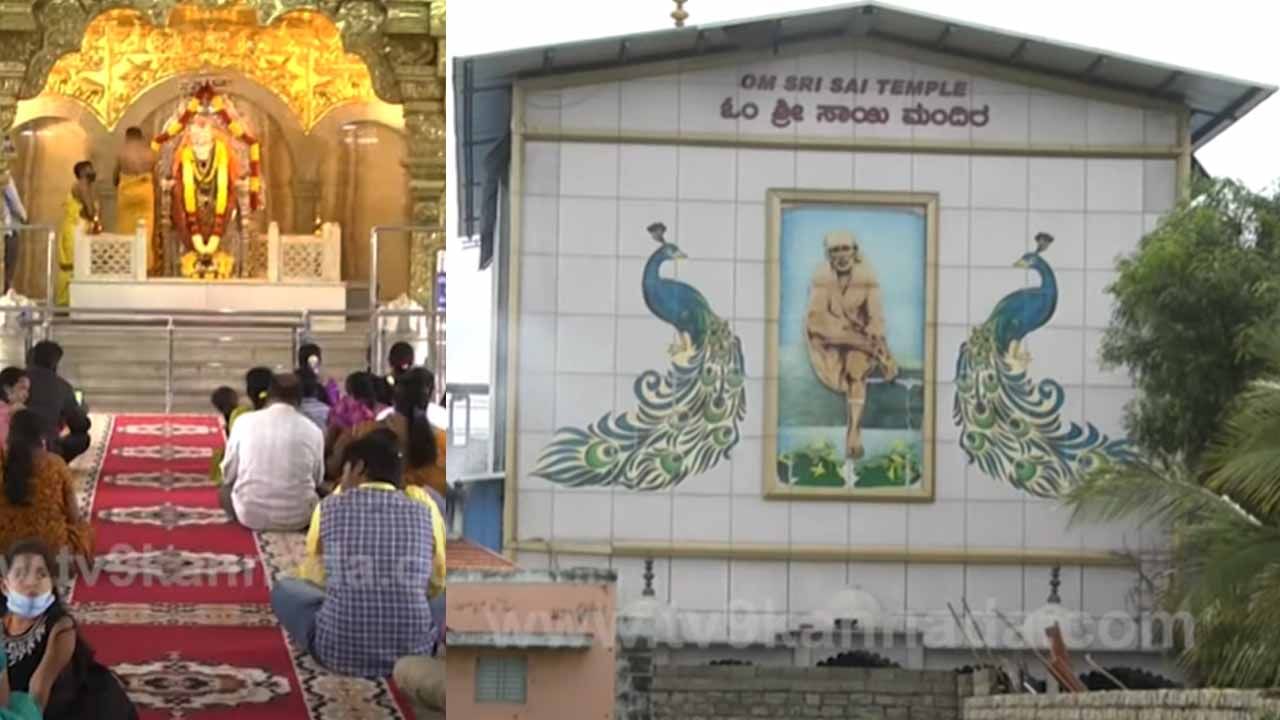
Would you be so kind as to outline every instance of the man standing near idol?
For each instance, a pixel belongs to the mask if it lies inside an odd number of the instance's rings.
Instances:
[[[116,233],[123,235],[134,235],[140,222],[144,224],[147,240],[147,268],[150,275],[160,274],[163,253],[156,245],[154,227],[155,201],[155,189],[154,168],[158,159],[140,128],[135,126],[127,129],[124,144],[118,156],[113,176],[113,182],[117,189]]]

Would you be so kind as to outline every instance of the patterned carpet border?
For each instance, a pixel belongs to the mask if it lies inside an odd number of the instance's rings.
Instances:
[[[290,657],[312,720],[348,720],[356,718],[385,718],[391,720],[414,720],[401,710],[387,681],[334,676],[319,666],[311,655],[300,652],[281,628],[282,639],[288,644]],[[265,577],[273,587],[277,575],[291,573],[305,554],[305,536],[299,533],[273,533],[255,532],[254,537],[260,557],[266,568]],[[379,714],[370,714],[371,709],[379,710]]]
[[[181,626],[274,627],[279,624],[270,606],[256,604],[188,603],[113,603],[90,602],[73,605],[73,612],[76,618],[82,622],[93,624]]]
[[[74,586],[66,595],[78,620],[87,626],[138,627],[276,628],[299,684],[309,720],[412,720],[412,714],[401,709],[389,682],[336,676],[319,666],[311,655],[300,653],[288,640],[269,605],[253,603],[117,602],[74,603]],[[232,670],[243,673],[253,668],[207,666],[171,653],[143,663],[122,664],[119,670],[145,708],[163,709],[172,718],[197,717],[222,705],[216,696],[197,702],[179,699],[188,683],[198,679],[212,687],[226,681]],[[119,421],[116,415],[93,415],[91,451],[71,465],[79,483],[77,496],[86,517],[90,518],[100,483],[109,443]],[[272,585],[277,575],[293,573],[305,554],[305,536],[301,533],[253,533],[258,560],[265,565],[267,582]],[[92,518],[97,521],[159,526],[167,529],[208,519],[162,501],[158,504],[114,509]],[[255,687],[262,686],[256,704],[268,703],[281,690],[283,678],[263,676]],[[134,473],[118,486],[149,487],[162,491],[173,489],[172,477],[156,484]],[[145,431],[131,433],[171,438],[168,429],[144,427]],[[208,418],[208,414],[169,415],[167,419]],[[141,414],[126,417],[156,418],[155,425],[162,426],[161,415]],[[166,457],[179,455],[181,451],[163,453]],[[183,473],[168,473],[175,478]]]

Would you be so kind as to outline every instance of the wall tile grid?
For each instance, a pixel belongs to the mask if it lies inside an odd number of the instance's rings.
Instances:
[[[1066,390],[1065,420],[1093,422],[1106,432],[1117,433],[1130,389],[1125,374],[1099,368],[1096,352],[1111,310],[1106,290],[1115,256],[1128,253],[1173,202],[1175,161],[840,152],[600,143],[527,142],[525,146],[521,225],[521,309],[518,418],[519,536],[582,540],[679,541],[942,548],[1097,550],[1136,549],[1140,538],[1120,527],[1068,528],[1059,505],[1025,495],[968,467],[951,418],[955,357],[961,343],[1001,297],[1034,281],[1029,273],[1011,267],[1041,230],[1057,238],[1045,255],[1057,272],[1061,298],[1054,319],[1028,339],[1034,378],[1055,377]],[[930,504],[766,502],[761,496],[765,335],[765,192],[771,187],[908,190],[940,193],[937,389],[937,500]],[[633,381],[644,370],[665,368],[672,330],[649,315],[640,295],[640,272],[653,246],[644,227],[659,220],[689,257],[674,272],[699,288],[742,339],[747,361],[749,414],[732,460],[670,491],[638,494],[623,490],[556,487],[528,473],[556,427],[585,424],[634,406]],[[850,582],[871,588],[889,612],[936,612],[963,596],[976,608],[992,598],[1014,612],[1039,606],[1048,590],[1044,568],[842,563],[800,563],[678,559],[660,562],[659,593],[729,634],[730,600],[761,599],[763,617],[800,613]],[[720,119],[719,106],[726,96],[738,103],[751,94],[734,90],[739,67],[526,95],[526,127],[607,131],[795,135],[788,130]],[[929,139],[1076,144],[1159,144],[1171,142],[1175,126],[1167,115],[1070,98],[970,77],[973,103],[990,105],[992,123],[961,138],[933,133]],[[864,52],[745,66],[740,72],[832,75],[845,59],[850,73],[922,77],[933,71]],[[1063,599],[1096,612],[1119,605],[1132,580],[1122,571],[1064,568]],[[638,559],[614,558],[623,604],[641,590]]]

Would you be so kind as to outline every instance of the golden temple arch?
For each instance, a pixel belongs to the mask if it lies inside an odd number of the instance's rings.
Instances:
[[[258,26],[256,16],[245,7],[238,13],[198,6],[176,6],[167,26],[157,27],[135,9],[108,10],[88,24],[81,48],[60,58],[51,69],[43,92],[73,98],[84,104],[108,129],[113,129],[136,98],[168,77],[215,68],[238,71],[283,99],[305,130],[310,132],[325,114],[344,103],[373,100],[376,96],[368,67],[359,56],[344,50],[338,27],[321,12],[302,10],[292,12],[266,27]]]

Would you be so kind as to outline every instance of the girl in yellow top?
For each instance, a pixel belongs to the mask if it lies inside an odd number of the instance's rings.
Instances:
[[[421,487],[406,484],[402,490],[409,498],[426,506],[430,512],[434,550],[432,572],[428,588],[428,597],[436,598],[445,590],[446,557],[445,553],[446,541],[445,523],[439,505],[441,501],[432,496],[431,492]],[[306,555],[296,573],[299,578],[321,587],[325,586],[325,572],[320,539],[321,506],[317,505],[313,513],[306,540]],[[388,483],[366,483],[361,487],[396,492],[398,488]],[[397,439],[385,429],[374,432],[387,434],[390,442],[395,443]],[[330,496],[341,494],[344,488],[340,484]]]
[[[89,234],[101,233],[100,210],[93,186],[97,177],[92,162],[82,161],[73,166],[76,182],[69,194],[64,210],[57,251],[58,269],[55,288],[55,303],[60,306],[69,306],[69,286],[73,275],[75,252],[75,241],[77,229]]]

